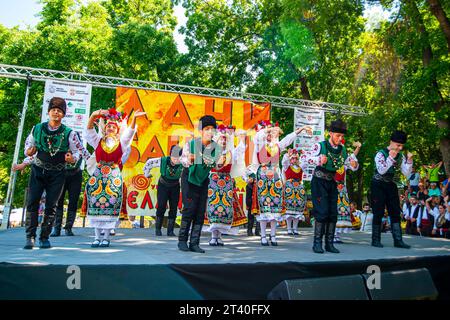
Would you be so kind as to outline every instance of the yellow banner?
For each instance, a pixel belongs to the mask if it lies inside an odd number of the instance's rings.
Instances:
[[[257,104],[242,100],[234,100],[195,95],[171,93],[148,90],[139,90],[124,88],[116,88],[116,106],[119,111],[125,112],[129,115],[136,111],[145,111],[148,115],[137,120],[137,133],[134,139],[130,156],[124,166],[123,173],[124,182],[127,186],[127,194],[124,199],[127,203],[128,215],[133,216],[155,215],[157,198],[156,189],[160,173],[159,168],[154,168],[151,173],[153,177],[149,179],[143,175],[143,168],[147,159],[167,156],[172,145],[178,145],[183,146],[187,137],[198,134],[197,128],[199,119],[204,115],[213,115],[219,123],[226,125],[233,125],[238,129],[247,130],[247,141],[246,164],[250,163],[252,148],[251,137],[254,133],[253,127],[260,121],[270,119],[270,104]],[[239,197],[242,203],[245,193],[245,183],[239,177],[236,181]],[[181,198],[180,196],[179,208],[181,209]]]

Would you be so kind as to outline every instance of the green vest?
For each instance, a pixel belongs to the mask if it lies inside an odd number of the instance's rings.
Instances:
[[[165,157],[162,157],[161,159],[160,172],[162,177],[169,180],[179,180],[183,168],[181,164],[175,165],[176,166],[171,165],[169,156]]]
[[[395,165],[391,166],[385,174],[381,176],[391,181],[400,181],[399,170],[401,168],[402,158],[403,157],[401,152],[399,152],[394,160],[396,161]],[[385,148],[378,151],[382,153],[385,159],[386,160],[389,156],[389,149]],[[379,174],[377,170],[375,165],[375,174]]]
[[[347,152],[345,146],[339,145],[336,149],[331,146],[328,140],[320,142],[320,155],[324,155],[327,156],[327,163],[323,166],[318,166],[328,171],[335,172],[341,168],[344,164],[347,158]]]
[[[72,130],[68,127],[62,124],[58,129],[54,131],[50,131],[48,128],[48,122],[44,122],[36,125],[33,130],[33,136],[38,153],[37,157],[41,160],[45,162],[52,162],[56,163],[65,162],[65,155],[69,150],[69,135]]]
[[[202,143],[201,138],[195,138],[190,143],[190,153],[195,155],[195,162],[198,162],[200,158],[202,163],[195,163],[189,166],[189,171],[188,182],[201,187],[206,179],[208,178],[211,169],[216,166],[216,163],[221,153],[220,146],[212,141],[206,148]],[[208,165],[204,163],[204,157],[208,157],[213,163]]]

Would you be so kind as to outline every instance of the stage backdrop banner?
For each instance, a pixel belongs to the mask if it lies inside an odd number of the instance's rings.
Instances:
[[[218,120],[218,124],[233,125],[238,129],[243,129],[247,131],[247,138],[246,165],[250,162],[253,145],[250,141],[254,133],[254,127],[258,121],[270,119],[270,104],[264,103],[257,104],[243,100],[219,98],[187,94],[182,94],[148,90],[140,90],[125,88],[116,88],[116,106],[118,111],[122,111],[130,115],[137,111],[145,111],[148,115],[137,120],[137,133],[132,144],[132,149],[128,161],[124,164],[123,177],[128,189],[126,197],[128,213],[131,216],[154,216],[156,212],[157,198],[156,190],[160,172],[158,167],[151,170],[152,177],[148,179],[143,175],[143,169],[146,161],[150,158],[156,158],[167,156],[172,145],[179,145],[183,147],[185,143],[193,134],[198,135],[198,120],[205,114],[212,115]],[[236,178],[236,184],[241,205],[244,201],[245,183],[241,178]],[[178,208],[181,209],[181,196]]]
[[[294,130],[305,125],[311,126],[313,129],[313,135],[311,136],[305,134],[299,135],[294,143],[294,147],[302,151],[310,151],[313,145],[323,140],[324,138],[325,120],[325,116],[324,111],[318,110],[306,110],[296,108],[294,114]],[[308,166],[307,170],[303,174],[303,180],[307,181],[311,181],[314,167]]]

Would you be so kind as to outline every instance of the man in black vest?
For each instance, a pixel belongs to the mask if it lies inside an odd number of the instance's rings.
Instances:
[[[26,227],[26,236],[27,240],[24,249],[32,249],[35,243],[36,231],[38,224],[38,210],[41,197],[44,191],[46,192],[46,203],[43,221],[42,221],[40,237],[40,249],[50,248],[49,236],[51,231],[55,215],[57,202],[62,192],[64,186],[66,163],[75,163],[79,158],[79,152],[77,146],[80,142],[74,131],[62,124],[61,121],[66,112],[66,101],[61,98],[55,97],[50,100],[48,108],[49,121],[36,125],[27,139],[25,143],[25,155],[29,157],[34,157],[31,172],[29,187],[30,192],[27,206]]]
[[[407,140],[407,135],[402,131],[394,131],[391,136],[389,146],[379,151],[375,157],[375,172],[371,184],[371,198],[373,211],[374,215],[372,231],[372,246],[377,247],[384,247],[381,243],[381,224],[386,206],[390,220],[393,238],[395,247],[404,248],[410,248],[410,246],[404,243],[402,239],[402,233],[400,221],[400,216],[401,210],[398,190],[396,182],[399,180],[399,174],[400,170],[406,177],[410,174],[413,163],[412,158],[413,156],[409,151],[406,158],[401,152]]]
[[[52,233],[49,237],[56,237],[60,236],[61,232],[64,209],[65,194],[68,193],[69,202],[68,203],[67,216],[66,223],[64,227],[66,236],[74,236],[72,229],[74,222],[75,222],[79,199],[80,197],[83,177],[82,174],[81,166],[83,159],[81,158],[74,164],[67,164],[65,174],[65,182],[62,194],[58,201],[53,229]],[[84,151],[81,156],[87,160],[90,156],[89,152],[85,149],[83,145],[80,146]],[[78,133],[76,132],[79,140],[82,141]]]
[[[252,212],[252,203],[253,191],[255,179],[255,174],[250,172],[249,170],[246,172],[245,179],[247,183],[246,186],[246,198],[247,216],[248,220],[247,227],[247,235],[249,236],[253,236],[253,229],[254,224],[255,220],[255,216]],[[256,236],[260,236],[260,224],[256,223],[255,233],[254,235]]]
[[[408,234],[414,235],[418,235],[417,228],[417,221],[419,217],[420,211],[424,209],[423,208],[419,203],[416,194],[415,196],[414,194],[410,196],[409,203],[406,207],[406,209],[404,213],[404,217],[407,221],[406,230],[404,231]]]
[[[155,231],[156,236],[162,236],[161,230],[168,201],[169,203],[169,210],[168,219],[167,236],[175,236],[174,231],[175,222],[180,195],[180,178],[183,167],[180,163],[180,158],[183,150],[175,144],[170,151],[170,156],[154,159],[149,159],[144,166],[144,175],[147,177],[151,177],[151,169],[155,167],[160,167],[160,176],[157,188],[157,205]]]

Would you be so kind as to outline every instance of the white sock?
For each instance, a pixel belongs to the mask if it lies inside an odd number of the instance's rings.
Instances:
[[[276,235],[276,226],[277,222],[274,220],[270,222],[271,228],[271,236],[273,239]]]
[[[109,240],[110,236],[110,229],[103,229],[104,231],[103,240]]]
[[[263,239],[266,235],[266,233],[267,221],[261,221],[259,222],[260,224],[261,229],[260,232],[261,236]]]
[[[95,234],[95,240],[100,240],[101,236],[101,229],[99,228],[94,228]]]
[[[287,225],[287,230],[289,233],[292,229],[291,224],[292,226],[293,219],[294,218],[290,217],[286,219]]]
[[[294,231],[298,231],[299,218],[298,220],[298,218],[294,218],[293,221],[293,229]]]

